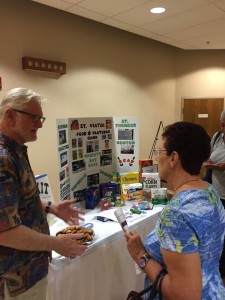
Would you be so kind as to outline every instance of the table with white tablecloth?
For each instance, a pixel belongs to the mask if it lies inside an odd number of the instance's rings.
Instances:
[[[125,300],[130,290],[141,290],[143,287],[144,277],[144,273],[138,270],[129,254],[126,245],[126,241],[124,237],[124,233],[114,217],[112,221],[102,222],[96,218],[107,212],[102,212],[98,209],[88,212],[85,216],[85,223],[93,225],[95,234],[93,242],[88,248],[82,256],[73,259],[62,257],[53,251],[53,259],[50,264],[48,278],[48,293],[47,300]],[[149,210],[144,214],[134,216],[133,218],[127,219],[130,230],[136,230],[140,235],[144,239],[148,233],[152,231],[163,207],[164,206],[155,206],[153,210]],[[50,226],[51,235],[55,235],[56,232],[67,226],[62,220],[56,218],[56,222]],[[111,209],[108,216],[111,221],[110,214],[112,215],[115,209]]]

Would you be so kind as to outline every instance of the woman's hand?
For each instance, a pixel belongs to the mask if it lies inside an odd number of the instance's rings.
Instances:
[[[61,201],[58,205],[52,204],[51,209],[51,213],[55,214],[55,215],[63,220],[70,225],[77,225],[79,224],[79,220],[85,220],[79,215],[82,214],[84,215],[84,211],[78,209],[71,206],[71,204],[75,203],[77,201],[74,199],[70,200],[65,200]]]
[[[126,231],[125,236],[127,240],[127,247],[130,254],[134,260],[135,261],[137,262],[142,255],[147,253],[146,252],[146,251],[139,235],[135,232],[127,232]]]

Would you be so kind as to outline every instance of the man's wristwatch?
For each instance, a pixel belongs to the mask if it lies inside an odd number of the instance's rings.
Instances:
[[[142,256],[141,256],[138,261],[138,264],[140,268],[144,269],[147,264],[148,263],[151,258],[152,260],[152,256],[150,254],[146,254]]]

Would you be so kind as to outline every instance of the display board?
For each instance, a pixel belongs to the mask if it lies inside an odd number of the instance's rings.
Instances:
[[[120,173],[134,172],[138,172],[139,168],[138,163],[139,165],[139,126],[137,117],[113,117],[114,132],[115,142],[115,155],[117,160],[116,165],[116,170]]]
[[[36,175],[35,177],[40,194],[40,198],[42,199],[46,199],[48,201],[54,202],[52,201],[54,201],[51,188],[49,181],[48,176],[47,174],[42,174],[40,175]]]
[[[139,141],[138,119],[134,117],[99,117],[97,118],[75,118],[57,119],[57,126],[58,147],[59,169],[60,193],[60,200],[76,198],[80,201],[84,200],[84,194],[86,189],[93,186],[97,186],[101,183],[110,182],[112,177],[112,172],[128,172],[138,171]]]
[[[49,179],[47,174],[42,174],[40,175],[36,175],[35,177],[40,194],[40,198],[42,199],[46,199],[47,201],[54,202],[54,200],[50,184]],[[49,225],[50,225],[54,224],[55,220],[54,215],[53,215],[49,213],[47,216],[47,218]]]

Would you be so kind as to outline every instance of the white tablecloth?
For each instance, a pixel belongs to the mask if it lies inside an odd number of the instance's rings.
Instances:
[[[48,279],[48,293],[47,300],[125,300],[130,290],[139,290],[143,289],[144,273],[136,274],[135,265],[128,252],[123,232],[118,222],[114,221],[101,222],[96,219],[96,215],[102,215],[100,211],[95,209],[85,215],[85,223],[92,223],[96,235],[93,242],[82,256],[72,260],[61,256],[53,252],[53,259],[50,265]],[[145,214],[137,215],[128,219],[128,225],[131,230],[137,230],[143,239],[153,229],[163,207],[161,206],[156,206]],[[58,219],[50,228],[51,234],[54,235],[58,231],[68,225]],[[110,211],[108,216],[112,215],[115,209],[111,209]]]

